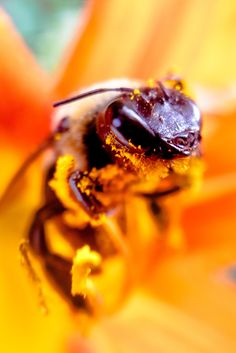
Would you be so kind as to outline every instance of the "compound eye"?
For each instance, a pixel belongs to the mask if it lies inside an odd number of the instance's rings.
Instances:
[[[116,138],[121,144],[132,149],[142,152],[149,150],[151,147],[155,136],[153,132],[139,114],[133,109],[120,101],[115,101],[109,105],[105,113],[105,119]]]

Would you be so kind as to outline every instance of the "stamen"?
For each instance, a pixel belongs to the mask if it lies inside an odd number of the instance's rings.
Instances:
[[[97,269],[100,265],[102,260],[100,255],[96,251],[92,251],[88,245],[86,245],[81,248],[77,250],[75,257],[73,259],[73,264],[71,272],[72,276],[72,285],[71,292],[73,296],[78,295],[82,295],[85,297],[90,294],[94,293],[95,289],[92,281],[89,277],[93,269]]]

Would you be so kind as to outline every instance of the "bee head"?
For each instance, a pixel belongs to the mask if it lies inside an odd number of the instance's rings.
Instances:
[[[186,96],[178,89],[164,87],[161,83],[155,88],[144,87],[139,90],[134,90],[134,94],[125,93],[111,102],[100,115],[97,122],[97,130],[99,135],[106,145],[107,138],[112,136],[113,142],[112,149],[124,147],[128,151],[132,153],[144,154],[147,156],[153,156],[162,159],[170,159],[192,155],[198,153],[201,136],[201,115],[199,109],[193,100]]]

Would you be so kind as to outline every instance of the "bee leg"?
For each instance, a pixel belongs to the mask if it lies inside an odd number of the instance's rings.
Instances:
[[[175,193],[180,191],[181,189],[181,187],[179,186],[174,186],[170,188],[165,190],[158,191],[151,193],[137,193],[138,196],[140,196],[144,197],[148,199],[159,199],[159,198],[167,196]]]
[[[178,192],[182,189],[180,186],[173,186],[168,189],[164,190],[157,191],[152,193],[139,193],[140,196],[144,197],[148,200],[151,213],[156,220],[161,233],[165,231],[168,228],[169,224],[169,217],[168,213],[160,204],[159,200],[164,197],[167,196],[174,194]]]
[[[39,255],[43,262],[46,272],[49,276],[49,278],[57,287],[64,296],[68,299],[77,307],[84,308],[87,306],[85,301],[82,296],[71,296],[71,272],[72,262],[56,254],[51,253],[46,241],[45,226],[44,226],[46,221],[62,213],[64,210],[63,206],[57,201],[47,204],[37,211],[35,215],[34,219],[29,231],[29,244],[35,255]]]
[[[92,217],[93,217],[102,213],[106,211],[104,207],[101,203],[94,195],[92,192],[88,193],[82,191],[80,187],[78,186],[80,182],[84,176],[89,177],[88,175],[84,173],[79,171],[74,171],[69,178],[69,184],[72,191],[76,199],[81,205],[86,212]]]
[[[37,211],[35,215],[29,231],[29,238],[28,236],[30,246],[36,255],[42,256],[46,256],[50,254],[46,241],[44,225],[45,222],[51,218],[60,214],[64,211],[63,207],[60,203],[55,201],[56,202],[49,203],[44,206]]]
[[[183,188],[176,186],[169,189],[159,192],[154,193],[146,198],[149,202],[149,208],[159,230],[159,250],[162,249],[161,251],[165,251],[164,249],[168,248],[177,249],[181,249],[185,244],[185,240],[184,235],[180,226],[180,213],[179,208],[173,208],[171,209],[162,203],[161,202],[162,197],[170,195],[175,193],[183,189]]]
[[[162,235],[168,225],[168,216],[162,206],[158,203],[158,199],[154,197],[155,198],[150,198],[148,199],[149,203],[149,208],[151,212],[152,215],[157,223],[159,229]]]

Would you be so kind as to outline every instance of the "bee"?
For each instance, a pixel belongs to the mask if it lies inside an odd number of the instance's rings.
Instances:
[[[64,240],[70,243],[74,250],[88,246],[100,256],[100,260],[105,261],[120,252],[126,255],[127,236],[124,221],[129,200],[141,200],[148,205],[148,210],[158,217],[161,211],[160,200],[180,192],[192,183],[191,175],[192,161],[200,159],[201,153],[200,148],[202,120],[200,110],[194,101],[183,92],[183,82],[173,77],[158,81],[140,82],[130,80],[110,81],[87,89],[76,95],[55,103],[56,111],[52,120],[52,135],[33,157],[29,158],[30,162],[40,153],[50,147],[53,152],[52,162],[45,176],[44,205],[35,214],[28,233],[28,242],[31,251],[40,261],[49,278],[68,301],[77,308],[89,308],[87,297],[82,290],[72,290],[74,260],[54,252],[48,242],[47,223],[54,222],[61,233]],[[101,266],[92,265],[89,271],[95,278],[102,271]],[[133,217],[141,218],[143,214],[137,214]]]

